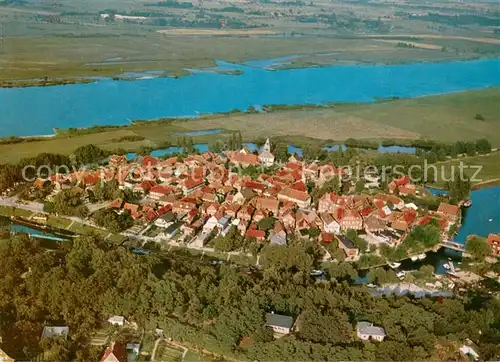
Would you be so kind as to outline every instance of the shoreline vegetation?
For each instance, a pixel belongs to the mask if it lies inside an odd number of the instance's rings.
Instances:
[[[140,72],[133,76],[118,72],[105,73],[96,75],[89,71],[88,74],[81,74],[75,77],[67,76],[59,78],[52,78],[46,77],[39,79],[0,79],[0,88],[17,88],[42,87],[64,85],[89,84],[103,80],[124,81],[134,81],[151,78],[177,78],[194,75],[192,71],[186,68],[181,71],[168,72],[162,71],[158,71],[162,74],[152,74]],[[416,63],[443,63],[453,61],[471,61],[485,59],[492,59],[499,58],[499,54],[487,55],[472,55],[455,59],[440,59],[422,60],[410,59],[386,61],[363,61],[335,62],[320,64],[308,61],[294,61],[282,63],[278,63],[273,66],[264,69],[272,71],[290,70],[308,68],[319,68],[339,66],[348,64],[354,66],[370,65],[381,66],[402,65]],[[190,68],[196,71],[209,71],[220,74],[238,76],[244,74],[244,70],[232,70],[218,69],[210,67]],[[235,63],[244,65],[245,62]],[[321,56],[321,54],[316,54],[313,56]],[[215,67],[215,61],[212,61]]]

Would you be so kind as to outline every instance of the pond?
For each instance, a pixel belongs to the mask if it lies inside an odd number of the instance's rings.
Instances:
[[[0,137],[52,134],[54,128],[78,128],[96,125],[124,125],[135,119],[156,119],[166,117],[179,117],[230,111],[234,109],[246,110],[251,105],[280,104],[294,105],[307,104],[324,104],[330,102],[372,102],[378,99],[389,99],[395,97],[408,98],[462,91],[500,85],[500,59],[484,59],[480,60],[443,62],[438,63],[426,62],[397,65],[341,65],[313,68],[270,70],[244,65],[221,63],[223,67],[243,71],[240,75],[201,71],[188,76],[178,78],[156,77],[150,71],[143,74],[147,79],[126,81],[107,79],[85,84],[60,85],[43,87],[0,88],[0,104],[3,108],[0,126]]]

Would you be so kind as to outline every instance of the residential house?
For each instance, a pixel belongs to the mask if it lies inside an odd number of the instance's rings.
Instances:
[[[253,198],[256,194],[253,190],[245,188],[243,188],[239,191],[233,197],[232,202],[238,204],[242,205],[244,204]]]
[[[376,326],[372,323],[363,321],[357,323],[356,328],[357,336],[361,339],[366,341],[373,340],[381,342],[385,339],[386,335],[384,328]]]
[[[204,181],[203,178],[193,178],[189,177],[184,183],[182,187],[183,193],[186,195],[200,188],[204,185]]]
[[[500,256],[500,234],[496,234],[490,233],[487,240],[488,243],[491,247],[493,255]]]
[[[335,211],[339,197],[335,192],[331,192],[333,193],[328,193],[322,196],[318,202],[318,212],[323,213],[323,212],[332,213]]]
[[[248,189],[249,189],[260,195],[261,194],[267,189],[267,186],[265,184],[258,182],[250,180],[245,182],[244,181],[243,188]]]
[[[322,230],[327,233],[340,234],[341,225],[329,214],[324,212],[320,214],[321,220],[323,221],[323,225]]]
[[[358,211],[348,209],[344,208],[337,208],[336,212],[333,215],[334,219],[338,222],[343,230],[353,229],[354,230],[363,230],[363,220],[361,216]]]
[[[204,247],[207,242],[208,242],[210,234],[210,232],[203,231],[197,235],[195,239],[192,243],[193,246],[200,248]]]
[[[249,205],[244,205],[237,213],[237,218],[239,219],[246,224],[248,224],[252,218],[255,209],[253,206]]]
[[[69,334],[69,327],[65,326],[46,326],[48,327],[44,327],[42,334],[42,338],[48,338],[61,337],[66,340]]]
[[[256,201],[255,206],[257,210],[263,210],[271,212],[274,215],[278,215],[279,207],[279,202],[278,200],[273,198],[260,197],[256,199]]]
[[[289,210],[288,211],[281,215],[280,219],[281,221],[287,229],[295,229],[295,225],[296,219],[294,215],[293,211]]]
[[[311,199],[310,195],[306,192],[299,191],[292,188],[285,188],[278,193],[278,199],[284,201],[290,201],[295,203],[301,208],[307,208],[309,207],[311,203]]]
[[[208,218],[203,227],[203,232],[206,233],[210,233],[213,229],[217,227],[218,223],[218,218],[215,216],[210,216],[212,217]]]
[[[266,326],[271,327],[275,333],[284,334],[289,334],[291,329],[293,325],[293,318],[289,316],[282,315],[273,313],[266,313]]]
[[[113,342],[105,351],[100,361],[101,362],[127,362],[127,355],[126,346],[123,344]]]
[[[265,231],[256,229],[248,229],[245,234],[246,238],[254,238],[258,241],[260,242],[265,240],[266,235]]]
[[[171,211],[169,211],[159,216],[154,223],[157,226],[163,228],[168,228],[175,220],[175,216],[173,212]]]
[[[246,167],[252,165],[256,166],[260,165],[260,161],[258,156],[251,153],[246,149],[245,148],[239,151],[232,151],[226,152],[226,154],[230,162],[237,166]]]
[[[347,257],[353,259],[353,258],[357,258],[359,254],[359,250],[355,245],[352,240],[343,235],[335,235],[335,237],[338,241],[339,248],[343,250]]]
[[[127,322],[126,321],[124,316],[113,316],[108,319],[108,321],[109,323],[116,326],[125,326],[123,325]]]
[[[149,197],[154,200],[160,200],[163,196],[167,196],[168,195],[174,191],[175,190],[171,187],[161,185],[157,185],[152,187],[149,191]]]
[[[447,203],[442,202],[439,206],[437,211],[437,215],[438,214],[448,219],[454,223],[458,221],[460,217],[461,213],[460,207],[456,205],[452,205]]]

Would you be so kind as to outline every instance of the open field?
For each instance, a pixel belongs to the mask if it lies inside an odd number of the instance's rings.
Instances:
[[[238,113],[226,115],[213,115],[198,119],[177,120],[168,122],[143,122],[102,132],[69,137],[65,136],[58,136],[33,142],[0,145],[0,164],[18,162],[21,158],[35,156],[41,152],[69,154],[80,146],[92,143],[106,150],[114,150],[121,148],[127,151],[137,151],[142,146],[156,147],[166,142],[175,145],[180,139],[174,134],[191,131],[220,129],[223,134],[202,135],[193,137],[194,143],[207,143],[224,136],[226,132],[241,131],[244,141],[252,141],[260,137],[279,137],[285,142],[299,144],[316,140],[325,141],[342,141],[348,138],[365,139],[393,139],[406,140],[422,138],[450,142],[461,140],[475,140],[485,137],[496,147],[500,146],[500,87],[445,95],[369,103],[343,104],[335,104],[327,108],[305,109],[274,111],[266,114],[252,113]],[[119,137],[137,135],[145,137],[144,141],[128,142],[118,142]],[[482,114],[484,121],[475,119],[476,114]]]
[[[0,81],[41,79],[47,77],[53,82],[58,79],[75,80],[85,76],[119,76],[126,72],[137,72],[149,70],[161,71],[169,75],[185,75],[187,68],[200,68],[214,65],[215,60],[238,62],[292,55],[299,55],[290,67],[336,64],[340,62],[396,63],[415,61],[436,61],[500,55],[500,38],[494,32],[497,23],[495,3],[459,2],[442,2],[431,4],[410,1],[403,3],[330,1],[322,0],[311,2],[222,2],[211,0],[200,2],[176,1],[171,2],[99,0],[61,2],[57,4],[48,0],[33,1],[0,1],[0,20],[2,24],[2,39],[0,53]],[[438,19],[411,18],[412,13],[436,12],[445,16]],[[472,20],[455,24],[447,17],[466,14],[476,16]],[[419,44],[417,48],[402,48],[392,42],[401,39]]]
[[[471,177],[476,171],[476,167],[480,167],[481,171],[475,176],[476,180],[471,180],[473,187],[492,180],[500,180],[500,152],[496,152],[488,155],[482,155],[471,157],[461,158],[463,159],[441,162],[435,164],[438,168],[437,181],[433,186],[443,187],[446,180],[449,180],[453,170],[458,171],[461,163],[464,165],[464,173]]]
[[[454,142],[458,140],[476,140],[483,137],[489,139],[495,147],[500,146],[500,88],[491,88],[486,90],[471,91],[446,95],[432,96],[368,104],[351,104],[339,105],[335,107],[336,111],[346,116],[350,116],[384,125],[395,127],[419,134],[424,138],[439,140],[445,142]],[[477,113],[484,116],[484,121],[474,119]]]
[[[412,61],[438,61],[479,57],[483,55],[470,53],[440,52],[441,46],[436,45],[434,49],[409,49],[371,39],[358,39],[322,37],[302,38],[245,37],[235,36],[167,36],[149,33],[142,35],[125,34],[121,35],[72,36],[18,37],[4,37],[3,44],[4,53],[0,53],[0,80],[26,80],[45,77],[71,79],[88,76],[118,76],[128,72],[163,71],[165,75],[187,75],[186,69],[215,66],[215,60],[222,60],[239,63],[254,59],[274,58],[289,55],[300,55],[290,66],[296,67],[305,62],[310,65],[330,65],[348,61],[358,63],[396,63]],[[119,58],[118,62],[106,60]]]

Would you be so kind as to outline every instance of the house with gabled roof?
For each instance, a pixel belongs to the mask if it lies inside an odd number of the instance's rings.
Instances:
[[[127,362],[127,355],[126,346],[123,344],[113,342],[105,351],[100,361],[101,362]]]
[[[365,341],[372,340],[381,342],[385,339],[386,335],[384,328],[376,326],[372,323],[363,321],[357,323],[356,327],[357,337]]]
[[[0,362],[15,362],[15,360],[9,356],[0,348]]]

